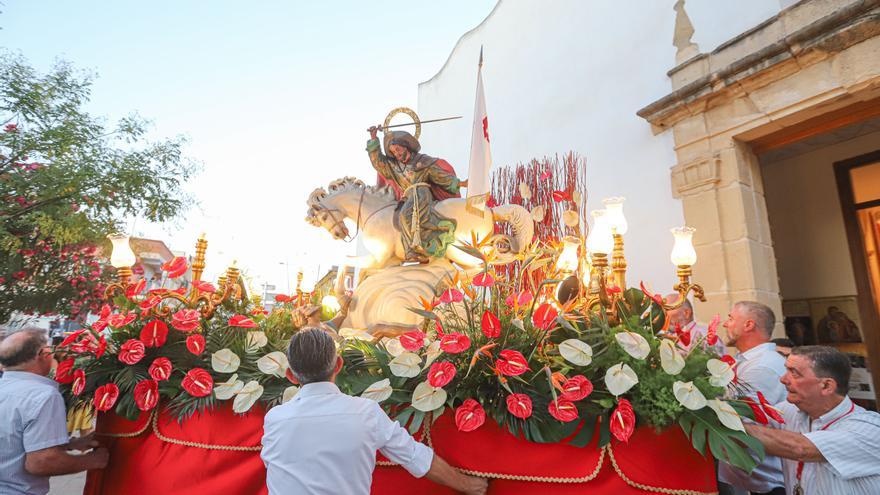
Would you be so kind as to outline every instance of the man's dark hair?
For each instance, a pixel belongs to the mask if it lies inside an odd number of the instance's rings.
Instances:
[[[772,338],[771,343],[777,344],[775,345],[782,347],[794,348],[796,345],[791,339],[787,338],[775,338],[777,339],[773,339]]]
[[[776,320],[775,315],[769,307],[761,303],[754,301],[740,301],[734,304],[743,310],[755,323],[756,327],[763,331],[768,338],[772,335]]]
[[[312,327],[306,327],[296,333],[291,337],[287,352],[290,368],[295,378],[303,385],[314,382],[328,381],[332,375],[335,367],[337,353],[335,343],[331,336],[321,329]]]
[[[48,336],[46,330],[39,328],[29,327],[13,332],[7,333],[2,341],[0,341],[0,365],[7,369],[21,365],[30,361],[36,358],[42,348],[48,344]],[[17,341],[13,343],[10,339],[17,334],[24,334],[25,336],[20,338],[16,338]]]
[[[817,377],[834,379],[836,383],[836,393],[839,395],[847,395],[849,388],[849,382],[851,374],[851,366],[849,358],[843,353],[834,348],[826,346],[811,345],[792,348],[792,355],[805,356],[812,362],[812,368]]]

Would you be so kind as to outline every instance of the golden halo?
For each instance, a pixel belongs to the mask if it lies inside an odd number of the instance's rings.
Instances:
[[[403,113],[406,114],[412,118],[415,125],[415,130],[413,134],[416,139],[418,139],[420,135],[421,129],[421,124],[420,120],[415,111],[407,107],[399,107],[392,110],[387,116],[383,124],[383,128],[387,128],[390,124],[393,117],[399,113]],[[389,131],[383,130],[383,134]]]

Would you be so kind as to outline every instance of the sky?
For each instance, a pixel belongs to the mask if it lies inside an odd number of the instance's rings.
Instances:
[[[173,224],[152,225],[139,218],[126,218],[130,234],[164,240],[174,250],[191,252],[199,234],[205,231],[209,243],[206,278],[214,278],[234,259],[251,279],[251,286],[258,291],[265,282],[284,292],[295,285],[296,272],[302,269],[308,282],[354,253],[354,244],[346,244],[304,221],[309,192],[347,174],[372,182],[376,178],[364,150],[369,125],[381,123],[390,110],[403,105],[416,109],[418,84],[431,78],[443,65],[461,35],[478,25],[493,10],[496,0],[398,1],[154,1],[146,2],[120,1],[5,0],[0,8],[0,47],[23,54],[36,69],[46,71],[60,58],[97,75],[87,110],[112,122],[134,111],[152,122],[150,138],[187,136],[186,155],[202,164],[202,172],[185,186],[199,203]]]

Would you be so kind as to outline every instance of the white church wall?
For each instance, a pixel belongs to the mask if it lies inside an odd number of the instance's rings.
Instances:
[[[674,65],[675,50],[672,44],[674,20],[673,2],[628,2],[563,0],[536,2],[502,0],[485,22],[462,37],[439,73],[419,86],[419,116],[425,119],[462,114],[463,120],[424,126],[422,138],[423,152],[448,159],[463,178],[467,174],[477,63],[481,44],[485,55],[483,72],[489,119],[489,132],[495,166],[508,165],[546,155],[574,151],[587,158],[589,209],[600,208],[602,198],[620,194],[627,197],[626,211],[630,228],[626,236],[630,286],[643,279],[666,291],[676,279],[668,256],[673,242],[668,228],[684,223],[680,201],[672,199],[669,168],[676,162],[671,132],[653,136],[649,125],[635,114],[638,109],[671,91],[666,71]]]

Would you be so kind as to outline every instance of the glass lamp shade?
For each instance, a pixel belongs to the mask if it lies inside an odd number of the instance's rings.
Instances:
[[[341,310],[341,305],[338,300],[336,296],[332,295],[327,295],[322,298],[321,304],[324,310],[329,313],[334,314]]]
[[[129,244],[129,236],[122,234],[111,234],[106,237],[112,242],[112,248],[110,260],[110,264],[115,268],[132,267],[136,262],[136,257]]]
[[[685,226],[670,229],[675,239],[670,258],[673,264],[677,266],[691,266],[695,264],[697,260],[697,255],[693,246],[692,237],[696,229]]]
[[[626,234],[628,227],[627,221],[623,212],[623,205],[625,201],[625,197],[612,197],[602,200],[605,207],[607,221],[611,228],[613,233],[620,235]]]
[[[589,233],[587,240],[587,248],[590,253],[595,254],[607,254],[612,251],[614,242],[611,227],[607,220],[607,214],[606,210],[594,210],[590,213],[593,219],[593,225]]]
[[[566,272],[573,272],[577,270],[579,262],[578,254],[578,250],[580,242],[576,237],[570,236],[563,239],[563,248],[557,260],[556,267],[558,270]]]

